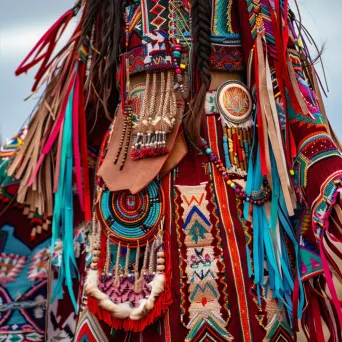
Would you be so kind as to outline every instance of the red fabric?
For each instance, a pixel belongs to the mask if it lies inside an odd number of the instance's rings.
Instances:
[[[310,206],[320,193],[321,189],[320,190],[320,185],[332,174],[336,171],[342,170],[342,158],[335,156],[331,156],[316,163],[308,169],[308,185],[306,189],[306,195],[307,201]]]
[[[43,230],[41,234],[37,234],[33,241],[30,237],[31,231],[29,221],[25,215],[23,215],[23,208],[18,208],[11,206],[4,214],[0,216],[0,228],[4,225],[9,225],[18,228],[14,230],[14,236],[25,243],[29,248],[33,249],[40,244],[45,240],[51,236],[51,232],[50,228],[48,231]],[[5,208],[7,204],[0,202],[0,213]]]
[[[80,137],[81,157],[82,171],[82,175],[84,194],[84,204],[85,220],[90,222],[92,213],[91,210],[91,197],[89,181],[88,160],[87,130],[86,123],[85,103],[84,98],[84,92],[82,88],[79,89],[80,93],[79,97],[80,103]],[[80,78],[80,84],[84,84],[84,76],[85,68],[84,64],[81,64],[79,72]]]
[[[241,29],[240,35],[241,33],[242,39],[243,58],[246,68],[249,59],[250,53],[254,45],[254,42],[252,38],[247,3],[246,1],[235,1],[237,13],[234,13],[237,15],[235,16],[239,18],[239,25]]]
[[[314,294],[311,298],[310,303],[311,301],[313,317],[315,325],[315,330],[317,338],[317,342],[323,342],[325,341],[323,331],[322,321],[321,318],[320,309],[318,304],[317,299],[315,295]]]
[[[80,83],[79,70],[75,78],[75,83],[74,88],[72,110],[72,133],[73,145],[74,163],[76,184],[78,193],[79,201],[82,211],[84,211],[84,202],[82,181],[81,170],[80,140],[79,124],[80,120],[80,109],[79,111],[80,105]]]
[[[255,297],[252,295],[253,281],[248,277],[246,247],[246,237],[245,237],[242,225],[238,216],[235,191],[227,185],[228,203],[223,204],[228,207],[231,216],[240,256],[242,269],[247,295],[249,318],[252,336],[254,341],[262,341],[265,336],[265,330],[259,323],[256,318],[263,313],[258,311],[258,307],[254,301]],[[232,311],[232,315],[228,327],[228,331],[236,338],[242,335],[240,317],[238,313],[239,307],[237,295],[239,288],[237,288],[233,273],[231,260],[229,256],[227,234],[225,230],[228,227],[224,227],[221,216],[224,214],[225,208],[220,206],[220,223],[222,242],[222,246],[226,268],[227,283],[229,300],[229,304]],[[222,130],[222,126],[218,116],[216,117],[217,141],[221,143],[223,134]],[[223,144],[219,143],[219,157],[224,156]]]

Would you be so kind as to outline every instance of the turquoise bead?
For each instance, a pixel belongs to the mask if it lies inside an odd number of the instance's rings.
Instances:
[[[177,58],[181,57],[181,53],[178,51],[173,51],[173,55],[176,59]]]
[[[210,153],[212,153],[212,150],[209,148],[208,147],[205,151],[208,156]]]

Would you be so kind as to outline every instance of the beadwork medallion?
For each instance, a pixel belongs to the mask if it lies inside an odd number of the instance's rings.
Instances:
[[[216,95],[216,104],[218,109],[220,113],[227,121],[235,124],[239,124],[244,122],[250,118],[252,111],[252,99],[250,94],[248,90],[243,83],[235,81],[227,81],[222,84],[219,88]]]
[[[132,246],[136,245],[143,246],[154,237],[157,231],[163,215],[163,194],[161,188],[155,180],[144,189],[136,194],[131,194],[130,190],[112,192],[107,189],[102,192],[98,207],[99,215],[111,240],[118,243],[119,241],[122,246],[127,245]]]

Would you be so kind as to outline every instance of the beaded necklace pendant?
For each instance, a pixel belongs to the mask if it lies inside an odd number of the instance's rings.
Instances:
[[[171,302],[170,283],[170,268],[167,253],[168,240],[164,235],[164,190],[158,181],[153,181],[145,189],[133,195],[129,190],[112,192],[105,188],[100,189],[95,206],[93,233],[91,237],[91,249],[92,259],[85,286],[85,290],[88,295],[88,306],[92,313],[114,328],[137,332],[142,330],[165,312]]]
[[[226,81],[217,90],[215,98],[215,102],[217,110],[221,116],[221,119],[223,131],[223,144],[225,159],[225,165],[228,173],[235,174],[244,177],[247,173],[247,167],[251,149],[253,120],[252,117],[253,105],[252,98],[246,86],[242,83],[238,81]]]

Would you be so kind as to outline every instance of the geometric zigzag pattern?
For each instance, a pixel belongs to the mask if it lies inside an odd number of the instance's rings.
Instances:
[[[272,296],[271,291],[267,291],[265,298],[266,304],[265,311],[267,315],[267,325],[265,326],[266,334],[264,341],[267,342],[288,342],[293,341],[293,336],[291,328],[287,322],[287,318],[283,308],[281,304],[277,303],[277,302]]]
[[[87,308],[81,314],[77,325],[74,342],[99,342],[97,341],[105,342],[109,342],[105,334],[102,329],[98,320]]]
[[[214,238],[212,232],[213,226],[210,220],[210,213],[208,209],[207,190],[206,192],[207,182],[196,186],[176,186],[180,194],[182,211],[182,227],[179,227],[178,232],[179,242],[184,240],[182,247],[186,249],[186,258],[185,273],[187,286],[188,290],[186,296],[188,298],[190,305],[188,309],[189,317],[188,321],[183,317],[183,321],[189,330],[189,333],[185,341],[228,341],[232,340],[232,336],[227,332],[226,327],[228,322],[222,317],[220,299],[221,295],[218,286],[219,280],[219,274],[218,263],[222,261],[220,255],[215,255]]]
[[[2,253],[0,253],[0,283],[13,282],[20,272],[21,270],[24,266],[27,260],[27,257],[14,254]]]

